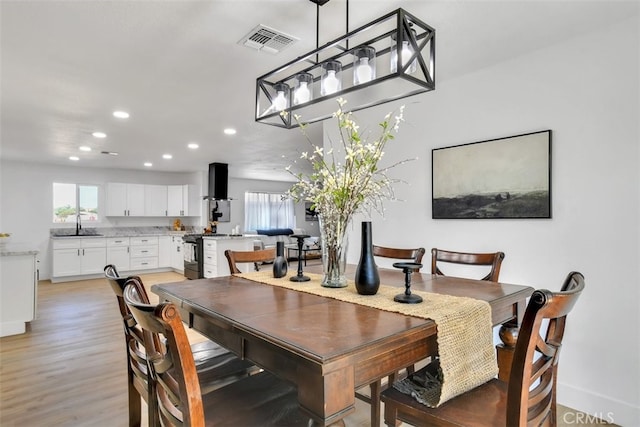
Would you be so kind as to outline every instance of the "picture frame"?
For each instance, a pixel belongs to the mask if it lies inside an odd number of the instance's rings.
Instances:
[[[545,130],[523,134],[452,146],[432,149],[432,219],[486,219],[509,218],[551,218],[551,152],[552,130]]]
[[[310,222],[317,221],[317,212],[312,207],[313,203],[311,202],[305,202],[305,221]]]

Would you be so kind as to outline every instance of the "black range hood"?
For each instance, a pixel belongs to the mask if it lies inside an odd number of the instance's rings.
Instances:
[[[224,163],[209,163],[208,182],[208,195],[204,197],[204,199],[213,200],[229,200],[228,193],[228,164]]]

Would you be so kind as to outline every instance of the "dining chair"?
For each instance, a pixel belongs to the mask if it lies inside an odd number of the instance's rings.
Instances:
[[[284,381],[265,371],[246,377],[206,394],[202,394],[193,357],[190,351],[186,334],[178,309],[174,304],[168,302],[152,305],[144,303],[137,287],[128,283],[124,291],[124,302],[142,329],[149,358],[149,369],[155,384],[155,397],[162,426],[184,426],[201,427],[206,425],[247,426],[307,426],[309,419],[299,408],[296,386]],[[165,345],[159,346],[152,336],[160,336]]]
[[[432,255],[431,264],[431,273],[438,275],[446,275],[440,270],[441,263],[446,263],[462,265],[487,266],[490,267],[489,273],[480,279],[497,283],[502,262],[505,256],[504,252],[486,253],[475,253],[457,252],[433,248],[431,251]]]
[[[381,398],[385,406],[385,425],[396,426],[398,420],[416,426],[503,426],[516,427],[550,425],[556,425],[556,385],[559,355],[567,318],[585,286],[583,274],[576,272],[570,272],[560,291],[538,290],[534,291],[527,306],[516,344],[510,379],[507,383],[495,378],[434,408],[430,408],[420,403],[411,396],[390,387],[382,392]],[[434,373],[432,365],[428,365],[414,374],[421,377],[426,372]]]
[[[377,245],[373,245],[373,255],[380,257],[404,260],[411,260],[412,262],[421,263],[426,250],[422,247],[411,249],[386,247]],[[369,385],[370,392],[368,396],[362,392],[356,391],[355,396],[359,399],[369,404],[371,413],[371,424],[376,426],[380,424],[381,411],[380,398],[380,394],[383,388],[382,380],[379,379]],[[390,384],[399,377],[397,373],[390,376],[387,384]],[[406,374],[412,374],[415,370],[414,365],[406,367]],[[416,273],[420,268],[414,270]]]
[[[416,263],[422,263],[422,259],[426,251],[423,247],[413,249],[395,248],[373,245],[373,255],[380,257],[404,260],[410,260]],[[421,269],[414,269],[415,273]]]
[[[241,273],[242,272],[237,266],[238,263],[254,263],[254,271],[259,271],[259,267],[258,263],[267,262],[272,262],[276,257],[276,250],[275,247],[266,249],[250,251],[241,251],[225,250],[225,257],[227,258],[231,274]]]
[[[131,284],[136,287],[139,298],[149,304],[149,298],[141,279],[136,276],[120,277],[115,266],[110,264],[104,267],[105,276],[116,296],[123,322],[127,360],[127,374],[129,413],[129,426],[140,426],[141,418],[141,397],[147,402],[149,426],[158,426],[159,422],[156,401],[153,397],[155,393],[153,381],[150,381],[147,365],[147,354],[145,350],[143,332],[132,316],[124,301],[123,292],[127,283]],[[257,372],[258,368],[246,361],[241,360],[227,350],[211,341],[204,341],[190,346],[202,386],[201,388],[205,393],[210,391],[238,378]],[[149,338],[155,340],[160,345],[156,334]]]

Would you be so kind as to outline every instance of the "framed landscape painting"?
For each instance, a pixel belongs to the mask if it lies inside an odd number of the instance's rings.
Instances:
[[[551,129],[532,133],[436,149],[432,149],[432,218],[437,219],[539,218],[551,218]]]

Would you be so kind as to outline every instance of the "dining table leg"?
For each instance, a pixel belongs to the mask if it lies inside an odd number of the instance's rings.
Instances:
[[[499,336],[502,342],[496,346],[496,350],[499,373],[498,374],[498,378],[504,382],[508,382],[510,377],[512,363],[515,351],[515,347],[518,337],[519,329],[526,307],[526,301],[521,301],[515,304],[516,317],[502,324],[499,331]]]

